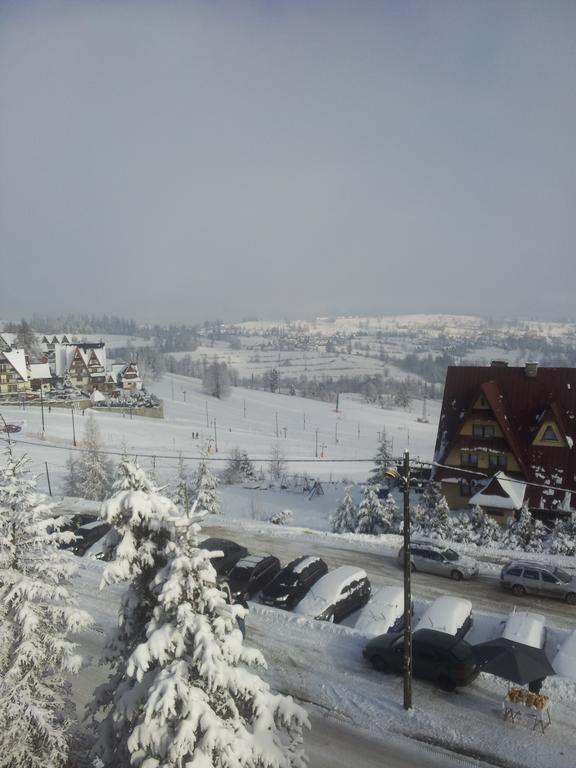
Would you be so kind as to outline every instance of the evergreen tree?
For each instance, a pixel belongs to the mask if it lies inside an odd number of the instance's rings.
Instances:
[[[524,551],[525,552],[542,552],[544,548],[543,544],[548,532],[543,523],[539,520],[534,519],[525,503],[521,509],[518,519],[512,522],[508,529],[505,539],[505,543],[507,547]]]
[[[182,455],[180,455],[178,465],[178,473],[176,481],[176,487],[173,496],[173,501],[179,508],[183,509],[187,515],[191,506],[191,492],[184,462]]]
[[[390,468],[393,464],[391,445],[391,441],[387,440],[386,429],[383,427],[381,435],[381,440],[374,460],[375,466],[371,471],[368,483],[385,487],[389,487],[389,481],[385,474],[386,470]]]
[[[549,550],[552,554],[559,554],[573,556],[576,554],[576,513],[572,512],[570,516],[557,522],[550,539]]]
[[[476,504],[469,518],[470,541],[479,546],[489,546],[500,541],[502,537],[502,530],[499,524],[479,506]]]
[[[255,478],[255,472],[253,464],[245,450],[236,447],[231,450],[228,463],[223,473],[223,481],[227,484],[241,483]]]
[[[66,496],[77,498],[81,496],[78,471],[77,462],[72,455],[69,455],[66,464],[67,473],[64,480],[64,492]]]
[[[374,486],[366,485],[361,503],[358,510],[356,533],[375,534],[389,531],[391,526],[391,517],[387,514],[388,510],[383,507],[375,491]]]
[[[160,569],[166,565],[173,530],[182,517],[173,502],[161,494],[135,462],[122,461],[111,497],[103,503],[100,514],[103,520],[112,526],[116,534],[115,560],[109,563],[104,572],[101,586],[128,582],[128,588],[122,597],[119,615],[119,626],[107,640],[105,658],[112,670],[108,681],[96,690],[95,699],[90,709],[93,716],[104,713],[104,718],[97,724],[99,735],[95,750],[106,766],[117,768],[129,768],[132,764],[128,742],[134,726],[135,698],[131,706],[125,706],[129,694],[137,697],[138,692],[126,674],[128,661],[138,646],[146,640],[146,629],[157,603],[153,583]],[[143,686],[139,692],[142,697],[146,693]]]
[[[430,517],[431,517],[442,497],[439,484],[433,481],[428,481],[425,485],[422,497],[423,502],[422,505],[424,509],[428,512]]]
[[[334,533],[340,533],[355,532],[358,524],[358,512],[351,495],[351,487],[346,489],[345,494],[338,504],[334,513],[330,518],[331,527]]]
[[[151,586],[156,604],[144,637],[127,660],[122,686],[115,698],[114,708],[119,720],[126,723],[123,751],[104,756],[104,767],[177,768],[306,768],[307,762],[302,746],[302,732],[309,724],[306,712],[289,697],[273,693],[268,685],[250,668],[266,666],[260,651],[244,646],[237,618],[245,616],[247,610],[237,605],[230,605],[216,583],[216,575],[208,552],[198,548],[199,520],[203,515],[195,515],[188,530],[183,530],[171,546],[166,565],[160,569]]]
[[[230,372],[226,363],[215,361],[207,366],[203,378],[203,387],[205,392],[210,395],[219,399],[223,399],[229,396],[231,389]]]
[[[430,534],[436,538],[446,540],[452,540],[453,531],[454,527],[452,518],[450,516],[450,510],[446,499],[442,496],[436,505],[434,512],[431,518],[428,522],[428,529]]]
[[[76,463],[78,482],[78,495],[85,499],[102,500],[108,495],[112,484],[113,468],[111,463],[102,452],[99,428],[92,414],[88,413],[83,442],[84,450],[80,455]]]
[[[200,462],[197,473],[196,484],[194,499],[198,512],[205,511],[209,514],[221,514],[217,489],[217,479],[211,472],[205,459]]]
[[[403,507],[399,507],[391,492],[389,493],[384,502],[384,514],[390,521],[391,530],[395,532],[402,533],[403,531]]]
[[[68,580],[74,570],[69,557],[59,550],[59,546],[73,541],[74,534],[61,532],[60,527],[65,520],[54,518],[51,507],[34,491],[35,483],[24,474],[24,459],[17,460],[10,454],[6,465],[0,471],[0,768],[64,768],[68,760],[67,732],[72,707],[66,677],[79,671],[81,660],[69,636],[89,626],[90,616],[77,608],[68,590]]]

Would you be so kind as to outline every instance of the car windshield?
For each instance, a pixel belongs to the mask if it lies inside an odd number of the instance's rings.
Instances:
[[[443,556],[448,560],[453,562],[459,560],[459,556],[455,551],[451,549],[448,549],[443,552]]]
[[[298,575],[293,573],[287,574],[282,574],[275,580],[275,584],[281,587],[290,587],[295,586],[298,582]]]
[[[230,574],[230,579],[241,581],[249,579],[252,573],[252,569],[245,567],[234,567]]]
[[[572,581],[572,577],[565,571],[559,568],[556,568],[553,573],[561,582],[565,583],[569,583]]]

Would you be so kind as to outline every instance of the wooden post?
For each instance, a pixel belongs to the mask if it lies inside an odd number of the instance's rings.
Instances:
[[[50,478],[49,474],[48,465],[46,461],[45,463],[45,468],[49,493],[50,496],[52,496],[52,492]]]

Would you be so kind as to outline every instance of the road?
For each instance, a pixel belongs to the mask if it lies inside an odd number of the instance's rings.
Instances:
[[[398,566],[395,558],[358,549],[353,549],[353,543],[342,544],[313,537],[308,541],[305,534],[280,536],[267,534],[261,531],[237,529],[226,525],[205,525],[202,532],[208,536],[230,538],[245,546],[254,554],[274,554],[284,564],[301,555],[313,554],[322,557],[331,568],[343,565],[354,565],[365,569],[374,587],[402,584],[402,571]],[[514,608],[542,613],[549,623],[561,628],[572,629],[576,624],[576,608],[560,601],[542,599],[533,596],[518,598],[500,589],[498,576],[482,575],[475,579],[458,582],[440,576],[415,572],[412,576],[412,588],[414,596],[429,600],[447,594],[454,595],[470,599],[475,609],[487,613],[501,614],[511,612]]]

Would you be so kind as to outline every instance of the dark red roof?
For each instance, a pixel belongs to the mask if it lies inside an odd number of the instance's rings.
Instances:
[[[535,377],[527,377],[525,367],[464,367],[448,367],[434,459],[441,464],[452,447],[472,448],[472,441],[494,450],[502,444],[502,439],[480,441],[457,435],[465,417],[482,415],[480,411],[471,408],[480,395],[484,395],[526,480],[543,485],[550,485],[550,489],[533,487],[526,489],[530,507],[551,509],[564,502],[565,491],[554,491],[555,486],[576,491],[576,368],[538,368]],[[564,439],[573,447],[532,446],[532,442],[539,427],[545,419],[554,419]],[[455,471],[438,469],[436,478],[458,475]]]

